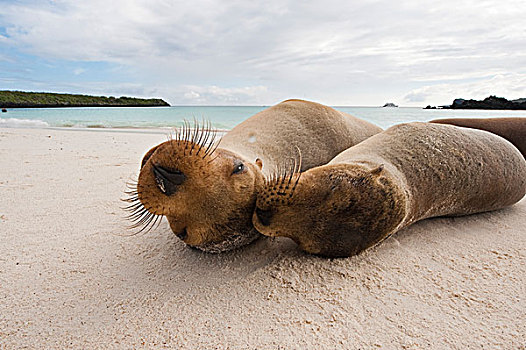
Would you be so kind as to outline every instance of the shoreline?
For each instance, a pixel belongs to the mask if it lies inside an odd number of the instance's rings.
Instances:
[[[34,129],[64,131],[76,131],[99,132],[133,133],[142,134],[163,134],[170,133],[176,130],[180,126],[163,126],[141,127],[132,126],[122,127],[109,127],[100,125],[86,126],[78,127],[80,126],[51,126],[47,125],[37,126],[22,126],[18,125],[12,126],[4,126],[0,123],[0,130],[4,129],[9,130],[13,129],[16,130],[29,130]],[[211,129],[219,134],[227,133],[230,129],[223,129],[215,128]]]
[[[211,121],[221,131],[230,130],[247,118],[259,112],[261,108],[251,107],[189,107],[171,108],[141,108],[119,108],[41,109],[25,109],[13,110],[0,114],[0,127],[60,127],[120,129],[161,129],[181,126],[184,120],[192,121],[194,117],[200,120]],[[396,124],[413,121],[427,121],[441,118],[526,117],[526,111],[459,110],[441,109],[427,110],[409,107],[390,108],[372,107],[338,107],[340,111],[347,113],[366,120],[383,128],[389,127]]]

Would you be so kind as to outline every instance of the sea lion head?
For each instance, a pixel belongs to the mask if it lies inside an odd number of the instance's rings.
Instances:
[[[192,133],[187,131],[153,148],[144,156],[136,187],[136,191],[132,191],[132,218],[138,227],[151,228],[162,215],[166,217],[173,232],[188,245],[209,252],[219,252],[229,250],[247,244],[257,238],[258,234],[252,225],[251,218],[255,206],[257,185],[263,183],[263,176],[260,169],[262,162],[253,163],[232,152],[217,147],[218,143],[214,141],[209,131],[204,130]]]
[[[336,165],[326,165],[300,173],[276,177],[266,181],[259,193],[253,218],[253,224],[260,233],[267,236],[282,236],[292,238],[305,252],[330,257],[345,257],[356,254],[374,244],[394,229],[403,217],[403,206],[396,203],[402,198],[388,177],[383,176],[383,166],[371,170],[360,166]]]

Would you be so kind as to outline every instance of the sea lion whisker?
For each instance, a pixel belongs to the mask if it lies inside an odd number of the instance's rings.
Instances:
[[[157,215],[153,215],[142,225],[144,225],[144,229],[145,229],[144,233],[148,233],[153,227],[152,221],[153,223],[157,220],[158,216]],[[140,230],[139,232],[141,232]]]
[[[216,142],[217,131],[214,131],[215,134],[214,135],[210,143],[210,145],[207,149],[206,154],[207,156],[211,155],[216,151],[219,146],[221,142],[221,138]]]
[[[136,228],[143,227],[145,226],[145,222],[139,222],[141,223],[137,223],[132,225],[127,226],[128,230],[135,230]],[[141,231],[140,229],[139,232],[136,233],[142,232]]]
[[[291,195],[293,195],[296,188],[300,180],[302,173],[303,172],[299,172],[296,180],[293,187],[292,187],[291,191]]]
[[[149,212],[147,212],[147,214],[143,216],[140,220],[131,220],[136,222],[134,222],[135,227],[138,227],[145,224],[149,219],[155,215]]]
[[[213,145],[216,137],[217,135],[217,130],[212,127],[212,123],[209,121],[207,121],[207,128],[209,132],[208,132],[206,140],[204,145],[206,145],[206,148],[205,155],[209,153],[208,152]]]
[[[132,211],[132,212],[128,217],[129,220],[134,221],[139,220],[144,214],[148,213],[152,214],[150,211],[151,208],[147,208],[143,206],[139,206],[139,207]]]
[[[174,139],[175,141],[179,141],[180,139],[180,129],[181,128],[177,127],[173,129],[172,132],[174,135]]]
[[[295,173],[296,168],[296,164],[297,162],[295,157],[294,159],[294,163],[293,161],[292,167],[290,171],[291,172],[288,180],[287,186],[289,186]]]
[[[186,156],[186,150],[188,150],[188,146],[190,134],[190,125],[189,123],[185,118],[184,123],[183,130],[183,134],[182,141],[184,141],[183,156]]]
[[[137,203],[140,203],[140,199],[138,198],[123,198],[119,199],[123,202],[128,203],[130,203],[130,205],[133,205]]]
[[[192,131],[191,141],[190,156],[196,145],[198,136],[200,131],[198,122],[197,121],[195,117],[194,116],[193,123],[194,121],[193,133]]]
[[[133,222],[137,222],[143,219],[143,217],[145,217],[151,214],[150,212],[142,208],[140,208],[135,212],[125,217],[127,219]]]
[[[154,221],[151,226],[151,229],[156,229],[161,224],[162,220],[162,215],[156,215],[156,217]]]
[[[210,156],[215,150],[218,147],[221,140],[217,140],[218,136],[218,132],[217,129],[213,128],[212,124],[210,122],[208,127],[210,131],[206,141],[207,147],[206,145],[205,157]]]
[[[143,215],[145,214],[145,210],[144,212],[143,209],[139,207],[140,208],[128,209],[123,209],[129,213],[130,214],[124,215],[125,219],[132,221],[137,220]]]
[[[133,212],[137,210],[142,206],[143,206],[141,202],[137,202],[139,203],[134,203],[124,207],[121,207],[121,209],[129,212]]]
[[[205,133],[205,135],[203,138],[203,140],[197,152],[197,154],[198,156],[202,149],[204,150],[204,153],[203,160],[206,156],[206,146],[211,135],[211,131],[209,130],[208,129]]]
[[[187,127],[187,120],[185,119],[184,118],[182,126],[180,127],[181,135],[180,140],[185,141],[186,141]]]
[[[131,198],[131,200],[138,199],[139,194],[138,193],[137,191],[133,192],[128,192],[126,191],[124,192],[125,198],[121,198],[122,201],[129,201]]]
[[[218,156],[216,156],[213,158],[209,161],[208,162],[209,165],[211,163],[218,158]]]
[[[130,203],[133,202],[138,201],[139,199],[138,195],[130,195],[129,197],[125,198],[120,198],[121,201]]]
[[[279,174],[278,174],[277,170],[275,170],[272,175],[272,182],[271,182],[274,187],[277,185],[277,182],[279,178]]]
[[[129,229],[134,229],[138,228],[142,226],[142,228],[134,234],[138,234],[142,232],[147,229],[149,225],[153,219],[156,215],[152,214],[143,222],[139,223],[129,226]],[[144,232],[146,233],[149,232],[149,228],[148,230]]]
[[[281,172],[282,174],[281,168],[281,164],[280,164],[276,167],[275,174],[275,185],[278,186],[281,178]]]
[[[206,125],[204,118],[203,119],[202,117],[201,122],[199,122],[200,131],[196,142],[198,145],[202,146],[202,143],[207,132]]]
[[[138,182],[133,182],[130,181],[126,182],[126,188],[130,190],[134,190],[137,189]]]
[[[129,201],[121,199],[121,201],[129,203],[132,203],[130,204],[129,204],[122,209],[129,210],[124,208],[129,208],[134,207],[140,204],[143,204],[138,199],[133,201]]]
[[[196,154],[197,155],[199,155],[200,151],[205,148],[207,144],[212,132],[210,124],[210,122],[208,121],[203,120],[202,123],[203,123],[203,127],[201,135],[198,141],[199,146],[200,146]],[[205,151],[205,155],[206,157],[206,153]]]
[[[297,146],[295,146],[295,147],[298,152],[299,158],[298,167],[296,171],[294,171],[298,173],[301,172],[302,164],[302,156],[301,149]]]

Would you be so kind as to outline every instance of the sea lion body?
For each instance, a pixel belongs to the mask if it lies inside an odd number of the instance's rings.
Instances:
[[[523,155],[526,159],[526,118],[522,117],[506,117],[502,118],[449,118],[432,120],[431,123],[448,124],[458,126],[483,130],[491,132],[504,138],[511,142]]]
[[[340,152],[381,131],[377,126],[320,104],[299,100],[288,100],[254,115],[225,134],[218,145],[211,146],[209,131],[193,131],[186,127],[175,139],[163,143],[151,149],[144,157],[136,189],[133,193],[132,208],[135,221],[148,220],[140,216],[166,216],[173,232],[191,246],[210,252],[219,252],[233,249],[249,243],[259,236],[252,224],[251,218],[255,207],[257,189],[264,185],[264,177],[277,170],[278,165],[286,164],[299,157],[298,149],[302,150],[301,170],[326,163]]]
[[[310,253],[331,257],[344,257],[356,254],[376,244],[402,228],[422,219],[439,216],[454,216],[465,215],[498,209],[514,204],[526,194],[526,162],[518,150],[506,140],[489,132],[446,125],[423,123],[408,123],[394,126],[342,152],[326,165],[313,168],[301,174],[289,174],[274,181],[269,181],[259,194],[253,219],[255,228],[264,235],[289,237],[296,241],[302,249]]]
[[[220,147],[240,155],[248,161],[253,161],[258,158],[263,162],[262,175],[267,175],[288,160],[297,158],[299,148],[302,155],[302,171],[326,163],[339,153],[349,147],[355,145],[373,135],[382,132],[381,128],[366,121],[317,103],[300,100],[287,100],[256,114],[235,127],[221,138]]]

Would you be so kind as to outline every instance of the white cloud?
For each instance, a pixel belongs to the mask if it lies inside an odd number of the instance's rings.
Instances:
[[[74,69],[73,72],[75,75],[79,75],[85,73],[86,71],[86,69],[80,68],[76,68],[78,69]]]
[[[42,57],[79,61],[96,61],[115,62],[126,67],[129,77],[148,90],[171,94],[164,97],[175,103],[256,103],[269,104],[288,97],[304,97],[331,104],[380,104],[397,96],[414,104],[445,97],[445,93],[430,86],[447,86],[449,93],[444,103],[466,91],[485,91],[484,78],[501,75],[502,90],[513,91],[516,82],[510,76],[526,73],[524,22],[526,11],[523,0],[458,1],[446,0],[438,2],[407,1],[395,2],[386,0],[355,2],[344,0],[315,1],[299,3],[291,0],[270,0],[264,3],[236,1],[202,0],[179,2],[160,0],[96,0],[84,1],[62,0],[51,2],[27,2],[4,4],[0,24],[7,27],[4,43]],[[470,79],[473,88],[467,90],[463,84]]]
[[[268,90],[265,86],[253,86],[237,88],[224,88],[216,86],[183,86],[180,93],[183,98],[182,103],[197,104],[210,103],[217,104],[230,105],[249,104],[262,104],[261,97],[266,98]]]

